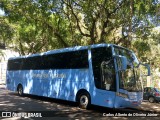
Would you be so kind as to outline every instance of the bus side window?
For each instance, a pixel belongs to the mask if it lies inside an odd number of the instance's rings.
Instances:
[[[102,62],[106,62],[111,60],[112,63],[113,62],[113,64],[112,64],[114,67],[114,63],[113,61],[112,58],[112,52],[111,47],[102,47],[98,48],[95,48],[91,49],[92,57],[92,64],[93,68],[94,80],[96,88],[101,89],[105,89],[106,91],[106,86],[104,81],[106,81],[104,80],[108,78],[102,79],[102,77],[104,77],[108,74],[103,74],[102,76],[102,67],[101,69]],[[115,81],[115,77],[113,75],[112,77],[113,81]],[[105,66],[103,70],[105,71],[106,70]],[[115,82],[112,83],[115,84]]]
[[[115,76],[114,72],[115,74],[114,69],[113,60],[111,59],[112,60],[104,61],[101,63],[101,82],[102,80],[101,85],[102,83],[102,88],[108,90],[114,90],[115,89],[114,80],[114,76]]]

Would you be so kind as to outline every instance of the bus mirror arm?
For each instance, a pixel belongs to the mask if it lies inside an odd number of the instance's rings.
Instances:
[[[150,65],[149,64],[139,63],[139,65],[145,66],[147,68],[148,72],[147,76],[150,76],[151,75],[150,70]]]

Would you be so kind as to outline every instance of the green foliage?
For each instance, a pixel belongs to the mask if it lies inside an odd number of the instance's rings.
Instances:
[[[72,46],[81,45],[87,45],[99,43],[112,43],[133,49],[136,53],[141,62],[149,63],[152,69],[159,68],[160,60],[160,33],[153,30],[160,22],[159,15],[160,17],[160,2],[157,0],[0,0],[0,9],[5,10],[5,16],[0,16],[0,43],[5,43],[7,47],[19,52],[20,55],[26,55],[45,51],[55,49]],[[2,56],[2,52],[0,50],[0,56]]]
[[[68,47],[71,42],[67,41],[68,39],[68,24],[66,20],[59,16],[59,14],[53,12],[54,9],[56,9],[55,4],[56,1],[46,0],[45,1],[39,0],[27,0],[29,1],[17,0],[9,1],[3,0],[3,2],[1,2],[1,6],[5,11],[8,18],[8,19],[12,25],[16,26],[14,29],[15,32],[13,40],[16,45],[14,48],[17,51],[22,55],[29,54],[31,54],[44,51],[61,47]]]
[[[0,16],[0,34],[1,32],[0,37],[0,43],[6,43],[10,40],[12,39],[14,32],[12,27],[8,22],[7,18],[3,17]]]
[[[141,40],[137,41],[139,40],[135,41],[133,44],[133,48],[134,47],[138,54],[138,57],[141,58],[142,58],[142,61],[146,62],[148,61],[144,61],[147,59],[144,57],[148,57],[145,55],[151,51],[150,45],[147,43]],[[143,58],[144,58],[145,59],[143,59]]]
[[[159,5],[158,1],[144,0],[146,1],[140,0],[86,0],[81,1],[79,0],[10,0],[0,0],[0,8],[4,10],[6,14],[2,18],[10,22],[4,22],[0,25],[5,27],[0,27],[3,35],[3,40],[9,44],[6,45],[12,44],[12,47],[22,55],[35,53],[53,49],[78,45],[86,45],[100,43],[104,42],[117,44],[131,48],[136,48],[138,54],[141,59],[150,51],[151,47],[147,41],[151,36],[152,29],[157,23],[154,21],[158,21],[157,9]],[[139,47],[144,46],[146,47]],[[4,30],[1,29],[4,28]]]

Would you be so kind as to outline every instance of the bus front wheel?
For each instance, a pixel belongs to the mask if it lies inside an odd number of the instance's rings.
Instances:
[[[18,90],[18,95],[23,96],[23,89],[22,85],[18,85],[17,92]]]
[[[83,109],[85,109],[89,108],[90,104],[90,98],[88,94],[86,93],[82,94],[79,95],[79,101],[78,99],[79,104],[79,107]]]

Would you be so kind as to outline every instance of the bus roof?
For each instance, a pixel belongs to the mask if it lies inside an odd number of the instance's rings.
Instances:
[[[78,46],[65,48],[57,49],[44,52],[35,54],[28,55],[24,56],[14,57],[9,58],[9,60],[16,59],[26,58],[31,57],[41,56],[46,55],[59,53],[68,52],[74,51],[83,50],[90,48],[103,47],[107,46],[111,46],[113,44],[107,44],[103,43],[105,44],[97,44],[86,46]]]
[[[65,48],[57,49],[44,52],[35,54],[28,55],[24,56],[14,57],[9,58],[9,60],[15,59],[19,59],[31,57],[41,56],[46,55],[59,53],[68,52],[74,51],[83,50],[90,48],[91,48],[106,47],[104,46],[108,47],[106,46],[114,46],[122,48],[127,50],[129,50],[125,48],[114,44],[107,44],[103,43],[101,44],[97,44],[86,46],[78,46]]]

